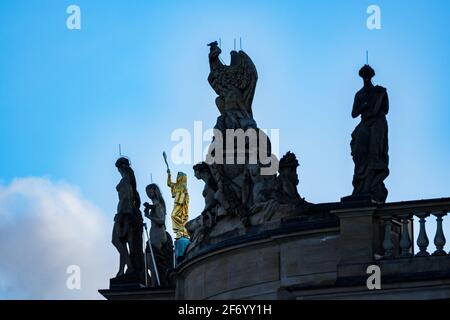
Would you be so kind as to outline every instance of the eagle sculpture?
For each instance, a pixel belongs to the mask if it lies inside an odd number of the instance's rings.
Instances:
[[[234,109],[237,107],[247,115],[253,119],[252,107],[252,103],[255,91],[258,76],[256,68],[250,57],[243,51],[231,51],[231,60],[229,66],[222,63],[219,57],[222,51],[218,46],[217,40],[207,45],[210,46],[209,60],[210,66],[210,72],[208,77],[208,81],[219,97],[216,99],[216,103],[222,115],[229,108]]]

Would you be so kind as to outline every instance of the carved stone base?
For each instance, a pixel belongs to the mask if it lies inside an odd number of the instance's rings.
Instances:
[[[110,279],[110,289],[113,290],[124,290],[137,289],[145,287],[145,281],[141,281],[144,275],[141,276],[140,274],[136,273],[126,273],[126,274],[119,276]]]
[[[341,203],[364,204],[371,204],[378,203],[374,200],[373,200],[372,196],[368,194],[363,194],[365,195],[351,195],[344,197],[341,198]]]
[[[175,300],[175,290],[167,288],[140,288],[138,289],[131,289],[115,290],[107,289],[99,290],[99,292],[102,296],[108,300]]]
[[[212,229],[209,235],[209,238],[212,239],[223,236],[228,237],[232,237],[239,236],[245,234],[245,227],[240,217],[236,216],[229,217],[224,217],[218,220],[216,225]]]
[[[226,216],[218,219],[216,223],[209,231],[205,233],[201,241],[194,243],[187,248],[186,259],[217,246],[221,246],[237,238],[248,237],[278,229],[287,223],[300,220],[306,223],[319,219],[334,219],[329,213],[328,204],[317,205],[306,202],[298,206],[285,204],[267,203],[261,207],[265,208],[248,217],[244,218],[237,216]]]

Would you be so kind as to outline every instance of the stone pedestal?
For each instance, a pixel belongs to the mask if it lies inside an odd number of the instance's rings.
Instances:
[[[140,276],[141,275],[137,273],[127,274],[126,273],[122,275],[114,278],[110,278],[110,289],[117,290],[130,290],[139,289],[145,287],[145,281],[142,281],[142,278],[144,278],[144,275]]]
[[[108,300],[173,300],[175,297],[175,289],[155,288],[140,288],[138,289],[129,289],[115,290],[107,289],[99,290],[99,293]]]
[[[337,272],[339,280],[355,281],[357,276],[365,275],[367,266],[373,263],[374,259],[375,249],[379,244],[374,241],[379,238],[379,227],[373,215],[377,207],[371,206],[356,207],[352,206],[350,207],[331,211],[340,219],[339,255],[339,259],[337,267]]]

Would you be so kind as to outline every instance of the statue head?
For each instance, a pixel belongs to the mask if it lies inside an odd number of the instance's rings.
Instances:
[[[371,79],[375,76],[375,72],[372,67],[371,67],[367,64],[365,64],[359,71],[359,76],[365,80],[366,81],[371,81]]]
[[[137,191],[136,179],[133,171],[130,165],[130,162],[128,158],[124,157],[120,157],[116,162],[115,165],[120,173],[123,179],[126,179],[130,183],[134,193],[137,208],[139,208],[140,204],[140,200],[139,195]]]
[[[155,184],[152,183],[152,184],[147,185],[145,190],[148,197],[153,200],[154,199],[156,198],[158,194],[160,195],[161,193],[159,187]]]
[[[131,169],[130,166],[130,160],[124,157],[120,157],[116,162],[115,165],[118,169],[122,176]]]
[[[217,184],[214,178],[209,165],[205,162],[201,162],[193,166],[194,174],[197,179],[200,179],[204,181],[208,186],[216,191],[217,189]]]
[[[130,162],[129,159],[128,159],[124,157],[120,157],[119,160],[118,158],[115,164],[116,167],[119,168],[123,166],[128,166],[128,167],[130,166]]]
[[[187,176],[186,174],[182,172],[178,172],[177,174],[176,183],[179,184],[183,184],[187,186]]]
[[[146,186],[146,193],[149,198],[153,201],[157,200],[163,207],[164,211],[165,209],[165,203],[161,193],[160,189],[157,184],[156,184],[153,183]]]
[[[209,167],[205,162],[201,162],[193,166],[194,174],[197,179],[202,179],[210,176],[211,175]]]
[[[299,165],[298,161],[294,153],[288,151],[281,159],[279,162],[279,171],[280,175],[287,176],[297,186],[298,182],[297,168]]]
[[[221,50],[218,45],[217,41],[215,41],[208,44],[208,45],[210,48],[209,58],[211,59],[215,59],[218,58],[222,51]]]

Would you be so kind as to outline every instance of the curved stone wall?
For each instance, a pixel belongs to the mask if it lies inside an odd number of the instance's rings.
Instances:
[[[285,298],[280,295],[279,288],[293,284],[316,285],[330,285],[335,283],[337,270],[339,226],[329,226],[316,229],[302,230],[289,229],[276,231],[259,237],[255,236],[228,241],[224,246],[191,258],[178,267],[177,274],[176,299],[274,299]]]

